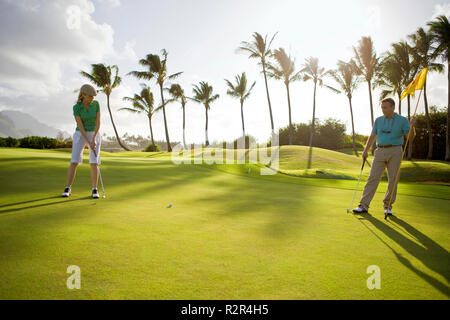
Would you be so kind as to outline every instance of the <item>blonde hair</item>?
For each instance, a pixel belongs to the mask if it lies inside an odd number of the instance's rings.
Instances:
[[[83,94],[84,93],[80,92],[79,93],[77,101],[77,104],[82,103],[83,99]]]

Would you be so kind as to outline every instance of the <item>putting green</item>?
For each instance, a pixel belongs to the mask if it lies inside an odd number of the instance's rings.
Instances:
[[[355,180],[294,177],[283,174],[264,176],[259,175],[260,165],[208,165],[174,164],[167,153],[138,153],[102,154],[101,170],[106,190],[106,199],[90,200],[90,180],[87,162],[79,168],[70,199],[60,198],[70,158],[69,152],[1,148],[0,156],[0,299],[450,299],[449,211],[450,195],[448,184],[400,183],[398,199],[394,206],[395,218],[385,222],[381,205],[387,183],[382,182],[373,201],[370,214],[358,217],[347,213],[356,184]],[[81,289],[70,290],[66,288],[67,268],[70,264],[81,268]],[[381,289],[368,290],[366,282],[370,275],[365,272],[370,265],[379,266],[381,273]],[[425,168],[436,165],[447,175],[450,170],[450,165],[436,162],[421,164]],[[337,158],[325,160],[319,169],[325,169],[334,161],[341,161]],[[288,168],[290,161],[281,153],[282,163]],[[358,175],[360,168],[345,168],[341,170],[354,170]],[[312,165],[319,162],[313,152]],[[299,170],[293,164],[289,170]]]

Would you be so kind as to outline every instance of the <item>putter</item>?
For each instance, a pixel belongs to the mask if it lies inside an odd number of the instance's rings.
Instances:
[[[103,184],[101,173],[99,165],[97,165],[98,171],[99,172],[99,176],[102,188],[103,195],[102,198],[106,198]],[[94,153],[94,154],[97,159],[97,155],[95,151],[95,149],[94,151],[91,147],[91,149]]]
[[[367,159],[364,161],[363,162],[360,173],[356,187],[354,193],[352,201],[350,208],[347,208],[347,213],[350,213],[353,206],[354,201],[357,189],[362,175],[363,170],[365,163],[367,160]]]

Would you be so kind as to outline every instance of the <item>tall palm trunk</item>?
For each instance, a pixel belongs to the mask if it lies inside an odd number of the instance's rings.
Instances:
[[[209,144],[208,133],[208,109],[205,105],[206,118],[205,135],[206,140],[205,143],[206,148]]]
[[[127,151],[132,151],[124,145],[123,144],[121,141],[116,128],[113,118],[110,106],[110,98],[109,94],[106,94],[107,98],[107,105],[110,116],[111,121],[116,137],[118,142],[121,147]]]
[[[309,145],[310,149],[312,147],[313,137],[315,129],[315,116],[316,98],[316,81],[314,81],[314,85],[313,102],[313,111],[311,124],[310,133]]]
[[[153,135],[152,126],[152,120],[151,122],[152,118],[151,115],[148,115],[149,122],[150,132],[151,139],[153,147],[154,146],[155,146]]]
[[[372,89],[370,80],[368,80],[367,83],[368,83],[369,97],[370,103],[371,121],[372,128],[373,128],[374,122],[373,106],[372,95]],[[372,155],[374,155],[374,153],[376,146],[376,141],[374,141],[371,147]]]
[[[289,145],[292,145],[293,143],[293,131],[291,115],[291,107],[290,98],[289,83],[285,83],[287,91],[288,108],[289,112]]]
[[[183,118],[183,143],[185,150],[186,148],[185,133],[185,103],[182,102]]]
[[[245,132],[244,118],[243,107],[243,102],[241,99],[241,114],[242,124],[242,128],[244,141],[245,143],[245,135],[246,137]]]
[[[398,91],[397,94],[398,94],[399,102],[399,115],[401,115],[401,91]]]
[[[353,144],[353,148],[355,155],[359,156],[358,155],[356,148],[355,137],[354,124],[352,108],[351,96],[348,97],[349,103],[351,116],[352,128],[352,134]]]
[[[268,102],[270,117],[271,123],[272,135],[274,132],[274,125],[272,111],[270,99],[268,87],[266,72],[265,63],[266,62],[262,61],[264,78],[265,82],[267,98]]]
[[[445,161],[450,161],[450,56],[448,59],[448,94],[447,119],[447,129],[446,142],[446,146]]]
[[[372,92],[371,83],[370,81],[366,81],[368,82],[369,95],[370,103],[371,119],[372,128],[373,128],[374,122],[373,106],[372,97]]]
[[[412,147],[412,143],[408,143],[407,149],[408,147],[407,153],[408,151],[407,158],[409,160],[413,159],[412,158],[412,153],[413,149]],[[408,108],[408,121],[410,121],[410,116],[411,118],[410,111],[410,95],[407,96]]]
[[[429,113],[428,106],[426,91],[426,81],[425,81],[423,89],[424,97],[425,110],[427,126],[428,136],[428,145],[429,143],[428,150],[427,159],[430,160],[432,159],[433,147],[433,136],[431,126],[431,121]]]
[[[167,144],[168,152],[171,152],[172,150],[170,143],[168,129],[166,118],[165,107],[165,103],[163,93],[163,86],[160,82],[159,87],[160,85],[160,92],[162,104],[163,114],[164,118],[165,132]]]

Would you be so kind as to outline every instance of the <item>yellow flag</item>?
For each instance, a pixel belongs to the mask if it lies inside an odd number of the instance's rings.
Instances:
[[[414,96],[416,90],[421,90],[424,86],[427,74],[428,68],[424,68],[416,77],[407,87],[402,93],[401,96],[401,100],[405,98],[408,94]]]

